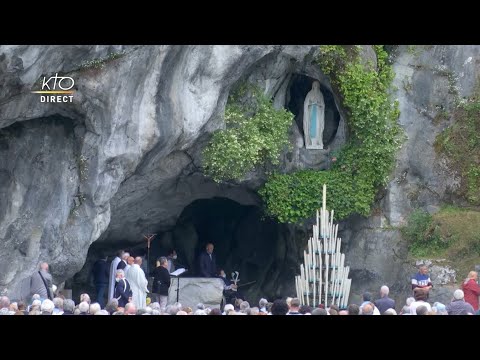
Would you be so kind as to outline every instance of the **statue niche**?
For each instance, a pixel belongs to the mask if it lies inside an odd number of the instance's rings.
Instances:
[[[325,113],[325,104],[323,95],[320,90],[320,83],[317,81],[313,81],[312,88],[306,96],[304,104],[304,110],[303,121],[304,129],[305,147],[308,149],[323,149],[323,137]]]

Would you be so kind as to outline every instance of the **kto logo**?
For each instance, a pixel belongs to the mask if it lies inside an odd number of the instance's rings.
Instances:
[[[37,91],[32,91],[32,93],[39,94],[47,94],[40,96],[40,101],[43,102],[51,103],[55,102],[60,103],[64,103],[73,102],[73,95],[74,91],[70,89],[72,89],[75,83],[74,79],[70,77],[65,77],[59,76],[56,72],[55,76],[51,76],[48,80],[44,76],[41,90]]]

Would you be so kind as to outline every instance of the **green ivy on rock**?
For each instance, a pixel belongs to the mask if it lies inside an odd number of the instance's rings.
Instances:
[[[343,104],[348,111],[347,122],[349,130],[349,141],[340,152],[331,168],[326,171],[306,170],[285,174],[275,174],[270,177],[260,192],[266,204],[266,212],[281,222],[297,223],[314,215],[316,210],[321,206],[321,195],[323,184],[327,184],[327,207],[336,211],[335,219],[339,220],[355,213],[367,216],[370,212],[378,187],[386,184],[395,160],[394,156],[401,143],[400,128],[397,123],[399,114],[398,103],[391,100],[389,92],[394,75],[392,68],[388,63],[388,55],[382,46],[373,46],[377,56],[377,64],[364,64],[360,58],[358,46],[347,47],[335,45],[321,46],[316,60],[325,74],[330,76],[332,83],[342,96]]]
[[[203,152],[203,164],[205,173],[217,182],[229,180],[240,180],[250,171],[254,170],[257,165],[264,164],[268,161],[275,165],[279,163],[279,158],[282,150],[289,145],[288,132],[295,115],[284,109],[275,109],[270,99],[265,96],[260,89],[252,85],[242,84],[229,98],[225,112],[226,129],[216,131],[211,140]]]

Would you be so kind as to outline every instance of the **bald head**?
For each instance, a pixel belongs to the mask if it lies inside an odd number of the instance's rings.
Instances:
[[[43,261],[40,265],[40,270],[48,271],[49,268],[48,263],[44,262]]]
[[[142,264],[142,258],[140,257],[136,257],[135,260],[135,264],[140,265]]]
[[[365,304],[362,308],[362,315],[373,315],[373,308],[371,304],[369,303]]]

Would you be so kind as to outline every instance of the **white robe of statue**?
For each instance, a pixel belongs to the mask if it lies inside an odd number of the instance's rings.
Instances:
[[[133,264],[129,269],[126,277],[130,285],[132,292],[132,299],[137,308],[137,309],[146,308],[146,295],[148,291],[147,287],[148,283],[144,272],[138,264]]]
[[[312,88],[305,98],[304,107],[303,125],[304,127],[305,147],[308,149],[323,149],[323,133],[324,129],[325,107],[324,99],[320,89],[320,83],[317,81],[313,81]]]
[[[112,299],[114,296],[114,290],[116,282],[115,280],[117,267],[121,260],[118,256],[112,260],[110,268],[109,284],[108,293],[108,301]]]

